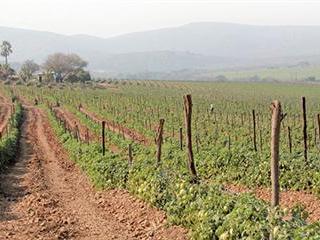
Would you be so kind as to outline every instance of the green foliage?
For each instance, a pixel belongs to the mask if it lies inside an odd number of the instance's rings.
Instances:
[[[91,77],[89,72],[82,69],[78,69],[73,72],[68,74],[65,78],[64,81],[73,83],[78,82],[84,83],[91,80]]]
[[[59,135],[70,155],[87,173],[98,187],[119,187],[124,188],[155,206],[166,211],[170,222],[182,225],[191,229],[192,239],[269,239],[269,235],[273,233],[275,239],[316,239],[320,232],[319,223],[307,224],[303,209],[298,207],[290,211],[277,209],[272,212],[267,204],[248,194],[237,195],[224,189],[223,185],[227,183],[240,184],[253,188],[270,186],[269,167],[270,114],[269,105],[272,99],[279,99],[283,104],[284,112],[288,113],[281,129],[280,176],[281,189],[304,190],[318,194],[320,187],[319,150],[314,141],[314,116],[319,110],[318,98],[320,90],[318,86],[312,85],[213,83],[138,82],[130,81],[126,85],[112,83],[111,89],[95,90],[91,88],[65,87],[61,89],[54,87],[41,89],[18,87],[18,91],[32,99],[36,96],[44,102],[54,103],[58,100],[63,106],[76,115],[79,120],[93,132],[100,134],[101,126],[93,122],[77,110],[80,103],[88,110],[104,118],[141,133],[152,140],[160,117],[165,117],[165,133],[161,163],[158,167],[155,163],[155,149],[153,145],[145,147],[133,142],[134,162],[130,167],[127,162],[126,150],[130,141],[123,139],[121,135],[107,130],[107,143],[117,145],[122,151],[116,155],[108,151],[105,157],[101,156],[100,146],[95,144],[81,145],[68,134],[64,134],[60,126],[52,119],[56,129],[60,129]],[[193,137],[196,165],[201,181],[199,185],[191,185],[186,165],[186,156],[184,151],[180,151],[177,133],[183,124],[182,97],[187,92],[193,92]],[[306,95],[308,108],[309,160],[307,164],[303,159],[302,133],[298,115],[300,111],[300,95]],[[258,128],[261,132],[261,140],[258,134],[258,153],[253,150],[251,109],[255,109],[259,117]],[[294,146],[292,154],[287,148],[286,126],[291,126]],[[213,112],[208,111],[212,103],[214,107]],[[196,137],[201,139],[196,145]],[[229,150],[229,136],[231,141]]]
[[[15,73],[14,69],[10,68],[10,66],[6,64],[0,64],[0,80],[7,79],[11,76],[15,74]]]
[[[0,51],[1,57],[2,55],[5,59],[5,65],[8,65],[8,63],[7,59],[9,55],[13,52],[12,49],[11,43],[7,41],[2,41],[2,42],[0,46]]]
[[[132,193],[147,201],[153,205],[166,211],[171,223],[185,226],[192,230],[191,235],[193,239],[269,239],[270,232],[274,233],[275,239],[290,239],[294,237],[307,236],[311,239],[316,237],[320,233],[319,224],[307,225],[302,208],[294,209],[291,214],[293,218],[284,221],[284,211],[277,209],[272,215],[267,204],[248,194],[237,196],[227,192],[217,184],[202,183],[198,185],[191,184],[187,176],[183,174],[174,172],[168,167],[173,163],[166,158],[161,166],[156,166],[153,156],[149,151],[142,149],[135,153],[135,160],[131,167],[121,154],[113,154],[107,151],[106,156],[101,156],[101,148],[96,144],[87,145],[79,143],[69,134],[64,132],[62,128],[50,113],[50,119],[64,146],[68,151],[70,155],[90,177],[97,187],[116,188],[126,188]]]
[[[20,104],[16,104],[16,110],[14,114],[11,117],[9,121],[10,122],[9,131],[7,135],[3,136],[3,137],[0,141],[0,170],[8,163],[13,160],[16,155],[18,149],[18,145],[20,136],[20,125],[22,121],[22,108]]]
[[[48,56],[48,57],[43,66],[46,72],[51,73],[53,72],[55,76],[54,76],[56,81],[59,82],[66,80],[65,78],[69,76],[69,81],[72,82],[76,80],[76,78],[81,78],[77,80],[80,81],[88,80],[89,76],[88,72],[84,71],[83,68],[87,66],[88,63],[82,59],[81,58],[81,57],[76,54],[70,53],[72,54],[55,53],[53,54]]]
[[[31,80],[33,76],[33,74],[39,70],[40,68],[41,67],[32,60],[26,60],[22,65],[19,72],[19,76],[21,80],[25,82]]]
[[[101,147],[97,144],[92,144],[88,145],[77,141],[69,133],[65,133],[63,128],[58,123],[54,118],[51,112],[49,115],[53,127],[61,139],[62,144],[68,151],[70,156],[88,175],[98,188],[111,187],[124,187],[125,185],[124,180],[127,176],[128,172],[128,166],[127,162],[123,160],[119,161],[120,156],[107,151],[104,157],[102,153]]]

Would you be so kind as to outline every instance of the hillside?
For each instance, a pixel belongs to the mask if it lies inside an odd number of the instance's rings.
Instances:
[[[320,63],[320,26],[258,26],[222,23],[203,22],[201,23],[193,23],[177,27],[128,34],[105,39],[86,35],[74,35],[70,36],[46,32],[12,28],[0,27],[0,40],[7,40],[13,43],[14,53],[9,59],[14,62],[21,62],[26,59],[31,58],[40,63],[44,60],[47,55],[54,52],[76,52],[90,63],[89,70],[111,73],[123,73],[134,74],[144,72],[162,72],[187,70],[235,68],[293,64],[307,60],[313,63]]]

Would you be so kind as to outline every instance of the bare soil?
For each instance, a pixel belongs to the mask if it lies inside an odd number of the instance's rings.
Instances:
[[[96,240],[103,239],[187,239],[187,230],[176,226],[167,227],[165,214],[130,195],[126,190],[96,191],[82,171],[69,160],[67,154],[58,142],[51,129],[46,115],[40,110],[29,105],[24,111],[25,121],[22,127],[22,136],[20,142],[20,153],[15,163],[0,175],[0,239],[92,239]]]

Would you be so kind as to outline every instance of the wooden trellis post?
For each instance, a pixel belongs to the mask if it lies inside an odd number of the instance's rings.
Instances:
[[[291,129],[288,125],[288,140],[289,150],[291,154],[292,152],[292,144],[291,133]]]
[[[257,147],[256,134],[256,119],[255,110],[252,110],[253,127],[253,138],[254,150],[257,151]]]
[[[128,147],[128,161],[129,165],[132,165],[133,160],[132,151],[132,144],[129,144]]]
[[[192,107],[192,100],[191,95],[185,95],[184,98],[184,113],[186,132],[186,142],[188,158],[188,166],[191,176],[192,180],[190,180],[194,183],[196,183],[198,182],[198,178],[195,165],[194,160],[192,145],[192,134],[191,127]]]
[[[164,119],[160,119],[157,133],[156,141],[157,147],[157,151],[156,155],[157,159],[157,164],[160,164],[161,160],[162,147],[163,139],[163,128],[165,120]]]
[[[259,133],[260,147],[260,151],[263,152],[263,140],[262,135],[262,131],[260,128]]]
[[[105,123],[107,122],[103,121],[102,122],[102,154],[104,157],[105,153]]]
[[[318,141],[319,140],[318,142],[320,143],[320,114],[317,114],[317,118],[318,132],[318,139],[319,137]]]
[[[308,147],[307,140],[308,140],[307,137],[307,126],[306,109],[306,102],[305,97],[302,97],[302,105],[303,119],[302,117],[303,125],[303,131],[304,147],[304,158],[306,163],[308,161],[307,152]]]
[[[89,130],[90,129],[86,128],[86,139],[88,146],[90,142]]]
[[[179,135],[180,149],[181,151],[183,148],[183,136],[182,127],[180,127],[179,130]]]
[[[272,117],[271,138],[271,182],[272,186],[271,203],[271,207],[275,207],[279,205],[279,157],[280,133],[280,127],[282,114],[281,111],[281,106],[280,102],[276,100],[272,104],[271,109],[272,107]]]

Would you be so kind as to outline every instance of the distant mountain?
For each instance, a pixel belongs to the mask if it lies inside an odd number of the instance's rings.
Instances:
[[[74,35],[70,36],[46,32],[12,28],[0,27],[0,40],[7,40],[12,43],[14,51],[9,60],[16,62],[21,62],[27,59],[33,59],[39,63],[43,62],[47,55],[56,52],[73,52],[77,53],[90,63],[90,69],[94,71],[113,73],[124,73],[133,74],[141,72],[159,72],[178,71],[188,69],[214,69],[271,65],[282,64],[293,64],[303,61],[320,62],[320,26],[259,26],[224,23],[202,22],[188,24],[183,26],[128,34],[105,39],[86,35]]]
[[[135,51],[162,51],[166,50],[173,51],[186,51],[201,54],[225,57],[248,58],[264,58],[285,57],[320,54],[320,26],[259,26],[225,23],[200,22],[188,24],[180,27],[163,29],[129,34],[108,39],[108,51],[118,53],[123,53]]]

